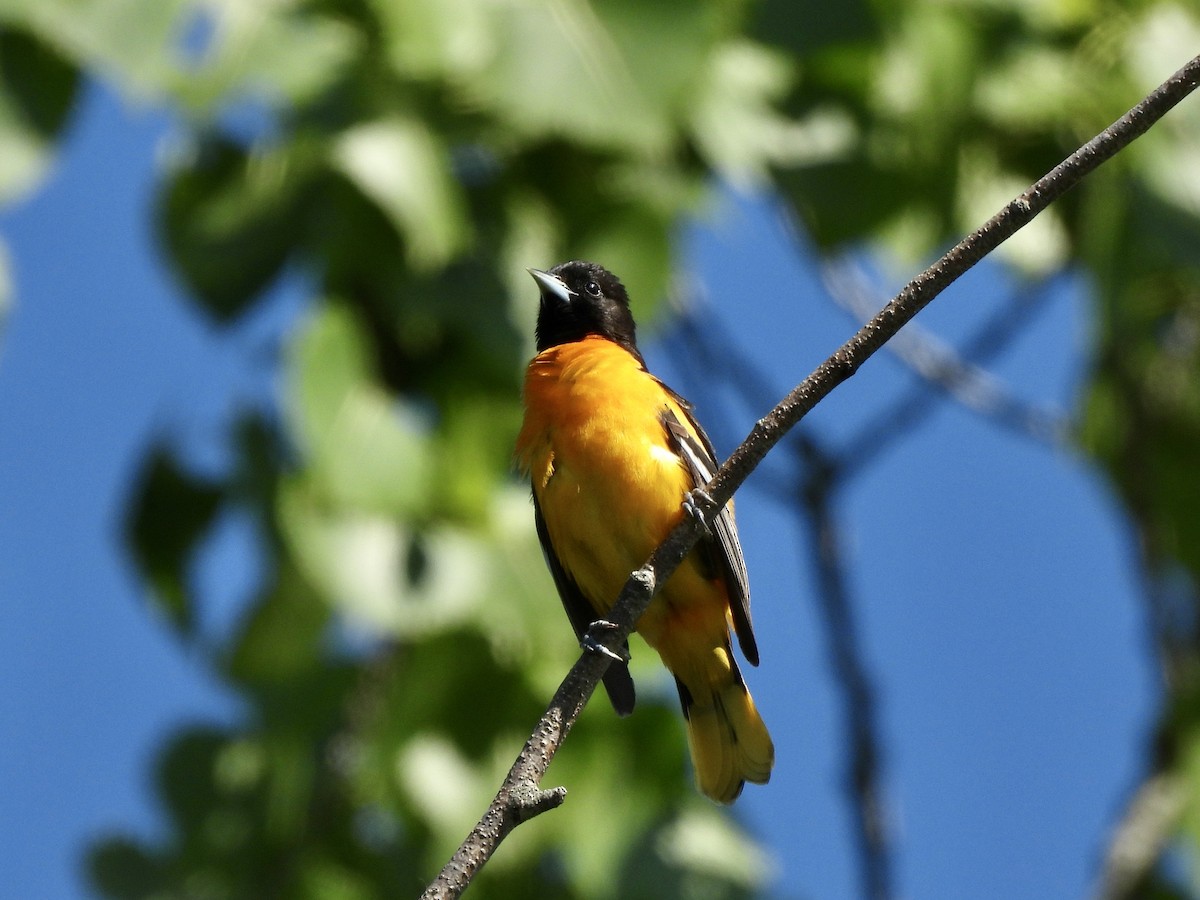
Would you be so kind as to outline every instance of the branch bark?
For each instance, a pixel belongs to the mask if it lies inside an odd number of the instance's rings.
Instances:
[[[1187,803],[1186,788],[1177,777],[1166,773],[1158,773],[1147,779],[1137,790],[1111,839],[1095,894],[1096,900],[1122,900],[1142,895],[1139,889],[1161,855]]]
[[[616,651],[650,601],[657,587],[671,575],[714,517],[771,449],[832,390],[851,377],[869,357],[949,285],[1068,190],[1145,131],[1196,88],[1200,75],[1200,59],[1198,55],[1126,114],[1063,161],[917,277],[885,307],[758,422],[697,499],[704,521],[687,515],[642,567],[630,576],[608,618],[616,626],[590,635],[598,642]],[[422,895],[426,899],[458,897],[506,836],[521,822],[561,802],[564,791],[543,792],[539,781],[608,665],[607,657],[586,651],[568,673],[490,806],[460,848]]]

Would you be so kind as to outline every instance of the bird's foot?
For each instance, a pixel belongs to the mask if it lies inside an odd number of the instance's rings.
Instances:
[[[704,508],[716,506],[713,498],[702,488],[696,488],[684,495],[682,504],[685,514],[700,524],[706,536],[712,537],[711,527],[705,519],[704,514]]]
[[[615,631],[619,627],[614,623],[603,619],[599,619],[592,622],[588,630],[580,641],[580,645],[585,651],[605,656],[616,662],[622,663],[627,661],[624,657],[605,646],[599,639],[599,632],[606,631]]]

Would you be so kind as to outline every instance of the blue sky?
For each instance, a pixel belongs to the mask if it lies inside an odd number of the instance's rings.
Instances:
[[[79,862],[86,841],[112,828],[150,833],[161,826],[147,766],[164,737],[185,722],[231,718],[237,707],[153,614],[121,542],[121,511],[142,451],[156,434],[182,441],[201,462],[219,452],[220,422],[237,403],[269,403],[275,384],[269,363],[273,342],[302,301],[285,287],[252,322],[218,333],[183,299],[155,253],[149,220],[156,157],[169,133],[169,120],[158,111],[129,111],[104,89],[87,90],[52,176],[35,196],[0,215],[15,282],[15,305],[0,331],[0,735],[0,869],[13,896],[57,899],[87,896]],[[1077,457],[1031,443],[949,403],[851,485],[841,505],[864,655],[876,684],[900,894],[913,897],[1073,896],[1086,890],[1110,825],[1139,774],[1158,699],[1123,522],[1105,485]],[[829,898],[854,897],[858,888],[842,785],[842,716],[813,602],[806,547],[795,519],[751,485],[739,498],[739,522],[750,568],[763,665],[747,675],[779,750],[772,784],[747,790],[737,809],[778,856],[780,894]],[[849,336],[855,324],[823,298],[809,267],[764,202],[726,198],[712,217],[687,231],[686,253],[733,340],[756,349],[782,394]],[[1087,331],[1085,286],[1074,282],[1057,291],[1020,341],[992,368],[1021,396],[1070,408],[1081,374]],[[911,382],[905,369],[881,355],[811,415],[808,426],[835,443],[869,421]],[[1012,288],[994,265],[964,278],[917,321],[949,339],[970,332]],[[199,578],[223,585],[220,615],[231,612],[253,577],[239,522],[229,521],[206,553]],[[724,452],[764,412],[715,403],[699,410]],[[649,345],[650,366],[687,395],[717,398],[710,385],[690,384],[660,346]]]

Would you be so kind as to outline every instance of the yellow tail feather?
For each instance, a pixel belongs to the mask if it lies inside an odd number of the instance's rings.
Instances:
[[[774,747],[766,727],[726,648],[714,648],[705,665],[675,672],[687,721],[688,740],[698,788],[705,795],[720,803],[731,803],[741,792],[745,781],[762,785],[769,780],[774,760]]]

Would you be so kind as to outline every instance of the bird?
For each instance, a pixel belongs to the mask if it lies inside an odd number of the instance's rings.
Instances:
[[[529,269],[541,294],[535,330],[536,354],[527,366],[523,388],[524,417],[514,453],[518,470],[530,479],[535,523],[545,558],[575,635],[586,647],[589,626],[604,619],[629,577],[695,505],[693,492],[703,488],[717,471],[713,447],[686,400],[650,373],[636,342],[636,327],[625,287],[617,277],[597,263],[573,260],[547,270]],[[700,792],[718,803],[733,803],[747,783],[766,784],[774,763],[773,742],[742,677],[731,646],[731,626],[746,662],[758,666],[759,655],[751,621],[747,572],[730,501],[651,602],[634,627],[674,676],[684,716],[694,777]],[[630,715],[636,702],[626,641],[602,679],[617,715]]]

